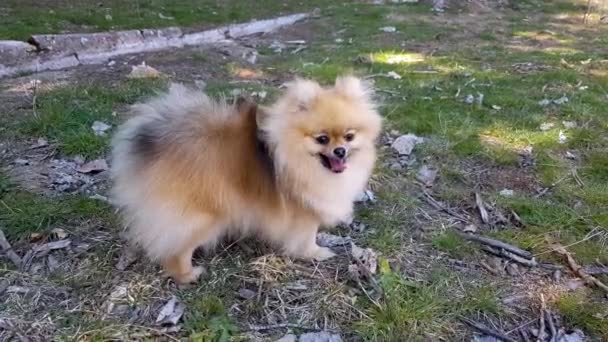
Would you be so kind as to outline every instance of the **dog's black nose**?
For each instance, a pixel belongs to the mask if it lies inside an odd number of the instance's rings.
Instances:
[[[345,157],[346,153],[346,152],[345,148],[341,147],[337,147],[339,148],[335,148],[333,152],[335,156],[341,159]]]

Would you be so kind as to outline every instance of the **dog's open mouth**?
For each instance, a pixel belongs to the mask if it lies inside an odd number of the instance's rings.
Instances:
[[[329,157],[321,153],[319,153],[319,157],[322,165],[331,171],[335,173],[342,173],[346,168],[346,160],[333,157]]]

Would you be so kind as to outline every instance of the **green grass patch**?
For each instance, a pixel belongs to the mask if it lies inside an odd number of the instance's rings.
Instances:
[[[603,340],[608,338],[608,307],[599,300],[595,301],[591,300],[582,292],[564,295],[557,300],[556,305],[567,327],[583,329],[587,333],[591,334]]]
[[[475,249],[471,247],[470,243],[462,238],[457,234],[451,231],[447,231],[437,236],[432,239],[432,243],[433,247],[441,251],[446,253],[455,258],[459,259],[463,259],[468,258],[474,255]]]
[[[194,300],[189,303],[189,313],[185,319],[185,323],[184,328],[190,332],[189,340],[204,342],[210,341],[225,342],[230,341],[232,336],[238,333],[238,327],[231,320],[228,316],[222,300],[218,297],[211,295],[206,295],[205,297]]]
[[[40,233],[52,229],[56,225],[83,220],[98,219],[113,222],[112,211],[107,204],[80,196],[66,196],[51,198],[22,191],[3,192],[0,196],[0,222],[3,227],[8,239],[15,240],[25,237],[34,232]]]
[[[39,96],[36,113],[19,125],[19,130],[24,134],[36,136],[44,136],[61,145],[61,151],[68,155],[81,155],[88,158],[97,156],[106,150],[111,136],[111,131],[103,136],[96,136],[91,127],[95,121],[101,121],[113,125],[119,124],[117,111],[145,96],[150,95],[165,86],[165,80],[142,80],[129,80],[112,87],[93,85],[70,86],[54,90]]]

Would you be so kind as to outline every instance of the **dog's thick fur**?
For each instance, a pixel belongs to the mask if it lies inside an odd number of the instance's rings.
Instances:
[[[144,248],[149,257],[162,263],[165,271],[177,281],[183,283],[195,281],[203,269],[192,265],[192,254],[198,246],[212,246],[221,236],[253,233],[280,246],[284,253],[296,257],[322,260],[334,256],[331,251],[316,244],[316,234],[319,226],[332,226],[351,218],[354,199],[364,188],[372,171],[376,156],[374,143],[381,129],[381,120],[372,103],[369,92],[359,79],[349,76],[336,79],[334,87],[324,88],[312,81],[297,80],[288,85],[286,92],[269,108],[259,108],[251,101],[238,101],[233,105],[213,101],[203,94],[174,84],[167,93],[148,102],[133,106],[134,116],[122,126],[113,141],[112,175],[114,182],[112,197],[123,211],[131,241]],[[347,151],[346,159],[336,161],[331,154],[338,145]],[[322,145],[318,140],[321,133],[330,141]]]

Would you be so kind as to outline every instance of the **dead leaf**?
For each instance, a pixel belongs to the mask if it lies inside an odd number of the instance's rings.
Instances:
[[[162,325],[176,325],[177,323],[184,313],[185,309],[185,305],[177,300],[177,299],[174,295],[161,309],[155,323]]]
[[[55,228],[51,230],[51,233],[55,235],[58,239],[62,240],[66,238],[68,235],[68,233],[64,230],[60,228]]]
[[[325,233],[318,233],[316,240],[318,245],[322,247],[334,247],[347,245],[351,243],[351,237],[343,237],[331,234]]]
[[[339,334],[332,334],[328,332],[322,331],[320,332],[313,332],[302,334],[299,338],[298,342],[343,342]]]
[[[77,171],[81,173],[96,173],[105,171],[109,169],[108,165],[105,159],[98,159],[86,163],[78,167]]]
[[[399,155],[410,155],[416,145],[422,143],[424,139],[413,134],[406,134],[402,135],[395,139],[391,146]]]
[[[351,243],[351,254],[356,261],[359,268],[365,267],[368,274],[375,274],[377,270],[377,266],[378,264],[377,259],[377,255],[372,249],[368,248],[362,248],[357,246],[353,243]]]
[[[431,168],[430,169],[427,165],[423,165],[419,170],[416,176],[417,180],[419,180],[423,185],[427,187],[431,187],[433,186],[437,176],[438,172],[438,170]]]
[[[141,65],[132,66],[132,70],[131,71],[127,77],[130,78],[138,79],[145,78],[157,78],[161,76],[161,73],[156,69],[145,64],[143,61]]]
[[[107,133],[105,132],[111,128],[111,126],[103,122],[99,121],[94,121],[93,125],[91,127],[93,130],[95,135],[99,136],[103,136]]]

